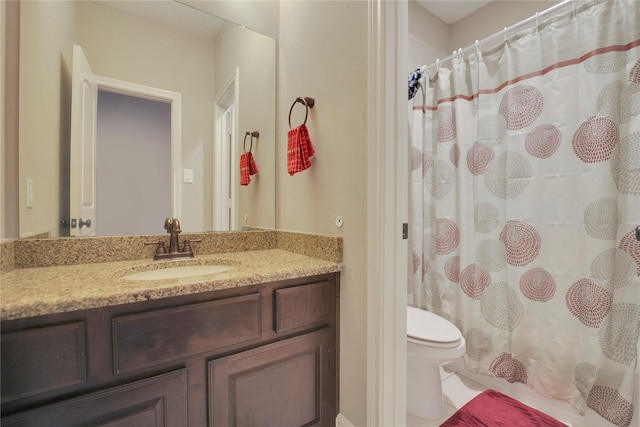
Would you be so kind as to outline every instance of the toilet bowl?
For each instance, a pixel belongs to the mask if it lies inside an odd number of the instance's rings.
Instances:
[[[412,414],[424,419],[438,419],[444,416],[444,400],[439,367],[455,360],[463,356],[466,350],[465,340],[460,331],[456,326],[447,320],[433,313],[412,307],[407,307],[407,411]]]

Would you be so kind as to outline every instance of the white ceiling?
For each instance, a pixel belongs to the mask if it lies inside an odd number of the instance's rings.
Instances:
[[[416,0],[419,4],[448,24],[452,24],[490,3],[492,1],[476,0],[473,1],[457,0],[437,1],[433,0]]]

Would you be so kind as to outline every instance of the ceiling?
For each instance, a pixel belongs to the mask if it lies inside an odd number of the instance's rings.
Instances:
[[[476,0],[472,1],[460,0],[434,1],[435,0],[416,0],[418,3],[430,12],[438,17],[447,24],[452,24],[471,14],[472,13],[490,3],[492,1]]]

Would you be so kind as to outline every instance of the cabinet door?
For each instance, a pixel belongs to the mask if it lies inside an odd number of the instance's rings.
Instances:
[[[209,362],[208,368],[209,392],[209,425],[217,427],[225,426],[262,427],[334,426],[336,414],[336,369],[335,336],[333,329],[326,328],[321,330]]]
[[[148,427],[187,426],[187,377],[185,369],[175,371],[143,380],[50,405],[2,419],[2,426],[7,427],[19,426],[40,427],[48,426],[64,427],[69,426]]]

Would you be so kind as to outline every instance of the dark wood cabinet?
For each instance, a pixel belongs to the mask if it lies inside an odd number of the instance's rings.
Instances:
[[[339,277],[336,273],[190,295],[2,322],[1,372],[2,425],[13,426],[261,426],[334,426],[338,408],[338,319]]]

